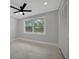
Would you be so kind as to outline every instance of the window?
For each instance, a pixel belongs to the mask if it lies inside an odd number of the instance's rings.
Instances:
[[[45,33],[45,23],[43,18],[38,18],[36,19],[26,20],[24,23],[25,26],[24,27],[25,30],[24,30],[27,34],[27,32],[32,33]]]

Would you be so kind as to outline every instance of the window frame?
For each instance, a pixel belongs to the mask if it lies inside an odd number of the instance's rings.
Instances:
[[[39,18],[37,17],[37,18],[27,18],[27,19],[24,19],[24,32],[25,34],[40,34],[40,35],[45,35],[46,34],[46,19],[42,17]],[[40,32],[34,32],[34,27],[33,27],[33,32],[27,32],[25,31],[25,21],[29,21],[29,20],[43,19],[44,20],[44,32],[43,33],[40,33]],[[34,25],[33,25],[34,26]]]

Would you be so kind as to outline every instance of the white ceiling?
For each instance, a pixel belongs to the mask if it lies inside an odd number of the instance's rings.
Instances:
[[[27,7],[26,5],[25,9],[31,9],[33,11],[31,12],[25,12],[25,15],[20,15],[19,13],[17,14],[12,13],[18,10],[16,10],[11,8],[10,9],[10,13],[12,17],[18,18],[22,18],[35,15],[47,12],[55,10],[57,10],[59,7],[61,0],[12,0],[10,1],[10,5],[14,6],[18,8],[22,5],[23,5],[24,1],[25,2],[27,3]],[[44,5],[44,3],[45,1],[49,3],[46,5]]]

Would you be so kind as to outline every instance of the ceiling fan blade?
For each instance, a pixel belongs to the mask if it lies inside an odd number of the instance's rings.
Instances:
[[[17,12],[13,12],[16,13],[21,12],[19,11],[15,11]]]
[[[23,10],[23,12],[32,12],[32,10]]]
[[[23,10],[27,4],[25,2],[22,7]]]
[[[17,10],[21,10],[13,6],[9,6],[12,8],[16,9]]]

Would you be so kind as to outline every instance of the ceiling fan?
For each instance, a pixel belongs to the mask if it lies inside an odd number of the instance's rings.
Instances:
[[[21,12],[23,16],[24,14],[24,12],[32,12],[32,10],[24,10],[25,6],[26,8],[27,3],[24,3],[21,7],[20,5],[20,9],[13,6],[9,6],[12,8],[17,10],[19,10],[12,13],[16,13]]]

